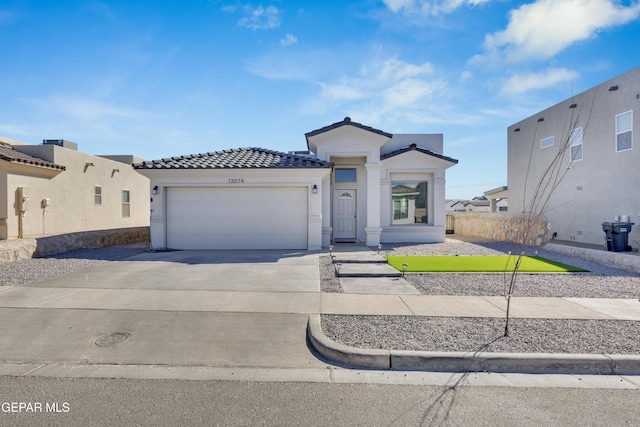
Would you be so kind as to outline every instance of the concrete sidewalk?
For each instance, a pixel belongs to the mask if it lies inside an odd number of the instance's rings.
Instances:
[[[42,287],[0,287],[0,308],[43,309],[131,310],[140,311],[191,312],[310,314],[393,315],[416,316],[475,317],[504,317],[506,308],[505,298],[497,296],[449,296],[353,294],[306,292],[230,291],[132,289],[57,288]],[[512,300],[511,316],[524,318],[640,320],[640,301],[636,299],[549,298],[517,297]]]

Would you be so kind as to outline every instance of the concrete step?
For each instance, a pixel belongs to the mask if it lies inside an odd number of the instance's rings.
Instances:
[[[342,263],[338,262],[340,265],[338,277],[401,277],[401,273],[385,263],[384,264],[378,263]]]
[[[375,252],[368,251],[366,252],[333,252],[335,262],[355,264],[359,263],[370,264],[387,264],[387,262],[382,256],[375,253]]]

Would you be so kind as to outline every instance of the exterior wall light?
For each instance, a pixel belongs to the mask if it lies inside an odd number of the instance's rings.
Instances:
[[[317,185],[314,184],[312,188],[312,190],[313,194],[317,194],[318,190],[318,189]]]
[[[158,193],[158,187],[157,185],[153,187],[152,193],[153,195],[157,195]]]

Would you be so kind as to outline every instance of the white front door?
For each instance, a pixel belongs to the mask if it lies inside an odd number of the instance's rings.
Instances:
[[[341,240],[348,241],[352,241],[356,239],[356,211],[357,201],[355,189],[351,190],[335,189],[333,200],[333,238],[337,241]]]

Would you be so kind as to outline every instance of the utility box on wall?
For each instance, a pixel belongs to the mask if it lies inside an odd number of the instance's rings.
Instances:
[[[25,187],[18,187],[17,196],[17,209],[19,213],[24,213],[27,209],[29,197],[29,188]]]

